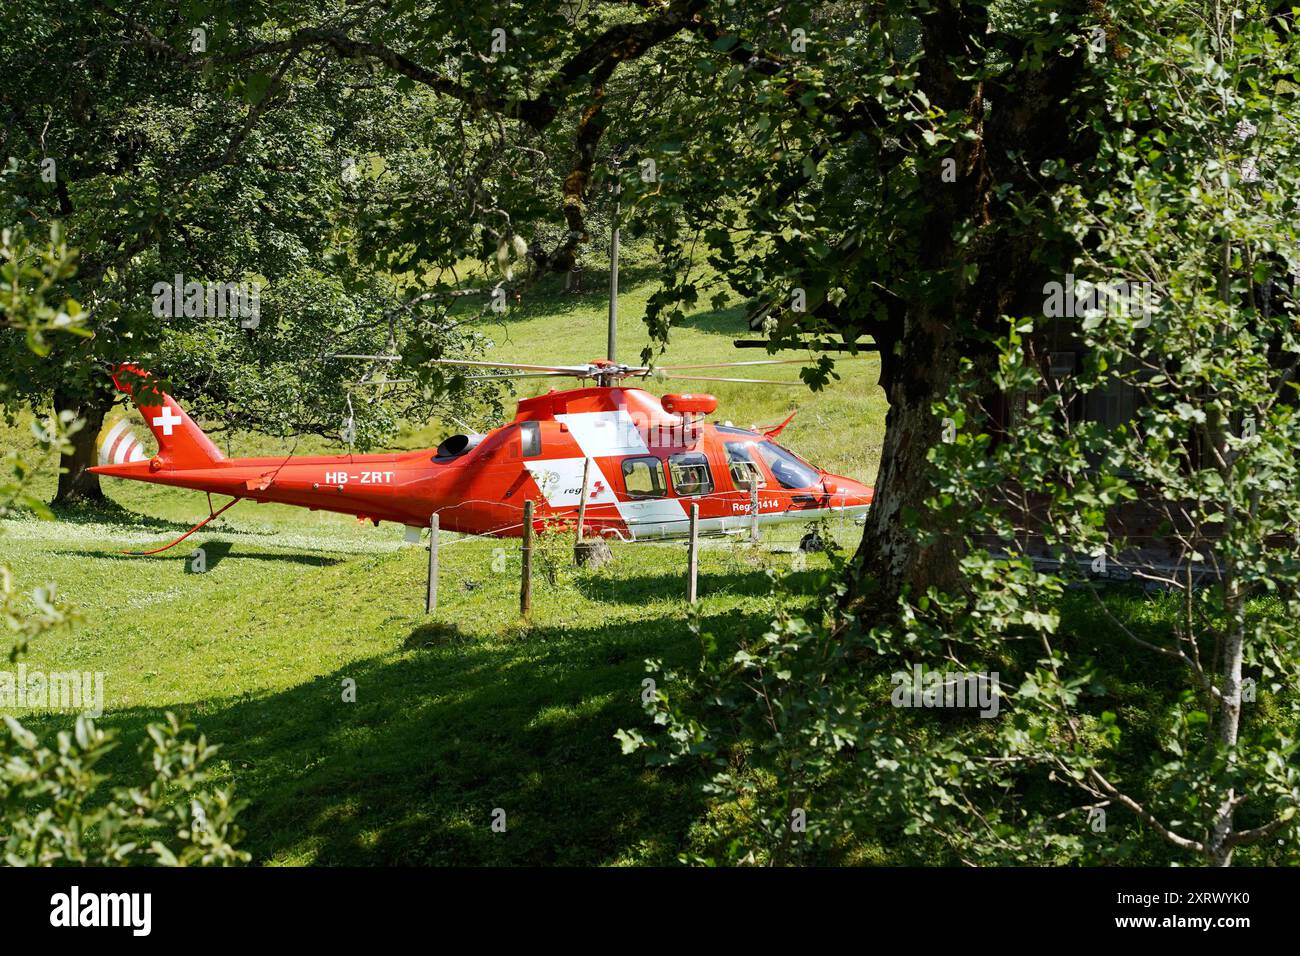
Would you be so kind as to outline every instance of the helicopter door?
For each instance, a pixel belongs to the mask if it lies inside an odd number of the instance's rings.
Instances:
[[[725,496],[726,512],[722,519],[722,530],[746,531],[751,525],[752,490],[757,486],[760,502],[770,498],[769,489],[771,480],[752,441],[731,441],[724,444],[729,476],[733,490]]]
[[[674,493],[680,498],[712,495],[714,489],[713,477],[706,455],[700,452],[686,452],[670,455],[668,461]]]
[[[657,457],[639,456],[624,459],[621,466],[625,494],[632,500],[660,498],[666,495],[662,463]]]
[[[749,492],[756,484],[760,491],[767,486],[767,475],[759,464],[751,442],[727,442],[725,445],[728,468],[733,488],[738,491]]]
[[[623,459],[620,465],[622,500],[617,507],[628,527],[629,532],[636,538],[660,537],[681,532],[684,526],[684,513],[679,503],[668,497],[663,462],[656,456],[631,456]]]

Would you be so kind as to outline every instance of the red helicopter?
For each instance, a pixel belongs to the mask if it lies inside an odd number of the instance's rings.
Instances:
[[[443,530],[476,535],[517,536],[523,533],[523,502],[533,500],[535,531],[560,523],[575,524],[583,501],[583,534],[632,541],[688,534],[688,505],[697,503],[699,531],[710,535],[751,528],[756,487],[759,525],[863,515],[872,500],[873,488],[813,466],[774,440],[793,417],[763,432],[704,422],[717,408],[717,398],[703,393],[658,396],[620,383],[626,378],[643,379],[662,371],[601,360],[571,367],[442,360],[442,364],[507,369],[506,377],[572,377],[596,381],[596,386],[559,390],[519,401],[514,420],[484,434],[457,434],[432,449],[392,454],[226,458],[170,395],[161,392],[150,374],[131,364],[114,369],[113,383],[134,400],[158,445],[150,457],[122,419],[108,428],[101,438],[99,474],[208,492],[210,516],[154,554],[176,545],[240,500],[281,503],[404,524],[416,537],[436,512]],[[212,494],[234,499],[213,512]],[[682,368],[783,363],[775,360]]]

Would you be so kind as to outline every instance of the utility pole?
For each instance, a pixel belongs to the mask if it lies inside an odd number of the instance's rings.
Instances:
[[[428,562],[428,573],[426,607],[426,614],[431,613],[437,609],[438,587],[438,555],[440,522],[438,514],[434,512],[430,519],[430,546]]]
[[[687,599],[690,604],[696,603],[698,595],[698,526],[699,504],[694,502],[690,505],[689,520],[689,531],[687,585]]]
[[[616,159],[612,164],[614,179],[614,210],[612,218],[610,261],[610,283],[608,325],[607,358],[610,362],[616,361],[618,280],[620,234],[618,222],[620,211],[621,181],[619,177],[619,165]]]
[[[522,534],[522,571],[520,601],[520,615],[526,618],[530,615],[532,602],[533,525],[534,513],[534,502],[530,499],[525,501]]]

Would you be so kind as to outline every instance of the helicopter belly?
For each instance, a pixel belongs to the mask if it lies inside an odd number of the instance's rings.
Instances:
[[[653,538],[687,534],[689,529],[689,519],[684,508],[679,500],[667,498],[650,499],[618,502],[618,510],[630,533],[636,539]]]

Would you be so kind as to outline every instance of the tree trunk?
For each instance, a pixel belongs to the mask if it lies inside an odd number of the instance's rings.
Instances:
[[[52,503],[56,505],[67,505],[89,502],[99,503],[106,500],[100,485],[99,476],[86,470],[97,463],[97,441],[104,419],[112,404],[111,400],[99,397],[85,399],[56,390],[54,398],[55,412],[72,411],[83,424],[71,437],[72,452],[61,456],[57,490]]]
[[[1227,631],[1222,660],[1222,678],[1218,733],[1220,753],[1226,755],[1229,766],[1235,765],[1242,710],[1242,679],[1246,631],[1245,596],[1242,591],[1235,560],[1229,559],[1226,564],[1224,586]],[[1207,848],[1207,856],[1212,866],[1226,867],[1232,864],[1233,845],[1229,842],[1234,830],[1234,819],[1237,800],[1234,787],[1228,787],[1222,795],[1215,813]],[[1230,507],[1227,518],[1227,533],[1230,533],[1235,517]],[[1227,460],[1231,461],[1232,453],[1225,448]]]
[[[915,519],[925,516],[924,501],[933,493],[927,452],[942,439],[943,421],[933,410],[934,403],[945,396],[958,375],[960,337],[953,323],[922,307],[907,317],[903,334],[897,342],[881,341],[882,372],[881,383],[890,404],[872,508],[868,512],[863,538],[853,562],[850,605],[861,619],[892,611],[905,588],[916,594],[931,586],[950,589],[958,583],[958,553],[953,540],[942,533],[933,542],[921,543]]]
[[[934,169],[933,197],[920,230],[916,271],[934,278],[931,296],[898,303],[890,321],[871,331],[881,349],[882,385],[890,405],[874,499],[853,566],[848,604],[863,623],[896,612],[898,599],[906,592],[917,594],[932,586],[951,592],[959,587],[960,540],[940,533],[930,544],[919,543],[913,519],[926,516],[925,500],[933,493],[927,452],[942,439],[943,423],[932,409],[957,380],[961,359],[972,359],[976,381],[990,382],[994,364],[992,341],[1006,330],[1001,316],[1041,314],[1041,274],[1053,275],[1071,260],[1071,246],[1045,248],[1039,228],[1020,226],[996,197],[1000,183],[1014,183],[1022,197],[1040,197],[1044,188],[1024,173],[1046,158],[1063,154],[1053,119],[1071,95],[1084,62],[1080,53],[1054,59],[1013,88],[999,88],[998,93],[1016,105],[986,114],[983,84],[971,83],[952,66],[951,55],[962,43],[951,17],[936,16],[926,20],[928,54],[921,67],[922,87],[936,107],[968,115],[974,139],[953,146],[956,179],[946,184]],[[960,5],[970,36],[982,36],[984,12],[978,5]],[[1096,153],[1096,142],[1065,143],[1067,154],[1081,162]],[[973,227],[976,238],[958,243],[957,235]],[[1014,151],[1018,159],[1010,164],[1001,159]]]

